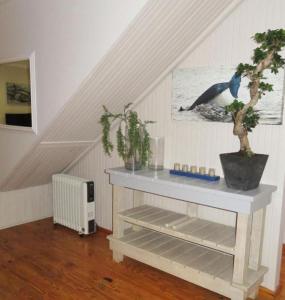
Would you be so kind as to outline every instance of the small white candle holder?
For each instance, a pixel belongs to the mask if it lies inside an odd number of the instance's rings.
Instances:
[[[183,164],[182,167],[182,171],[184,172],[188,172],[189,168],[188,164]]]
[[[205,175],[206,173],[206,167],[199,167],[199,174],[201,175]]]
[[[174,170],[179,171],[180,171],[180,163],[174,163]]]
[[[194,174],[197,173],[197,166],[193,165],[192,165],[190,169],[190,172]]]
[[[212,177],[216,176],[215,175],[215,169],[213,168],[209,168],[209,170],[208,175]]]

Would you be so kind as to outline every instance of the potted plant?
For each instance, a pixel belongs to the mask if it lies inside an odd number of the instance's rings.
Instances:
[[[244,103],[236,99],[226,107],[226,113],[231,113],[234,124],[233,134],[239,138],[240,144],[240,152],[220,154],[221,161],[227,186],[236,189],[248,190],[256,188],[259,184],[268,156],[263,154],[255,154],[252,150],[248,138],[248,133],[258,124],[259,116],[254,107],[265,93],[273,90],[273,84],[267,83],[263,73],[268,68],[272,73],[277,74],[284,65],[285,61],[280,54],[285,45],[285,29],[278,29],[260,33],[256,33],[253,38],[258,45],[258,47],[254,49],[254,53],[252,59],[252,64],[246,64],[240,63],[237,68],[236,74],[240,76],[249,78],[249,82],[248,86],[250,97],[248,102]]]
[[[118,128],[116,132],[117,149],[119,157],[121,157],[124,161],[126,169],[137,170],[146,165],[150,152],[150,137],[146,127],[150,123],[155,123],[152,121],[141,121],[138,116],[137,112],[130,109],[132,103],[128,103],[124,108],[122,113],[116,114],[111,113],[105,106],[103,106],[104,112],[100,119],[100,123],[102,126],[103,131],[102,140],[104,150],[106,154],[110,156],[114,146],[110,139],[110,131],[112,123],[118,120]]]

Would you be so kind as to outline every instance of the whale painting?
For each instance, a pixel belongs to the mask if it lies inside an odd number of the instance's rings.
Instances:
[[[242,78],[236,74],[235,67],[222,66],[212,67],[197,67],[186,69],[178,69],[173,72],[172,112],[173,120],[209,121],[224,122],[232,122],[231,117],[225,114],[225,106],[231,103],[234,99],[238,99],[247,103],[249,97],[248,82],[248,78]],[[266,94],[262,100],[257,104],[256,109],[260,115],[260,124],[268,124],[275,125],[282,124],[284,77],[284,70],[276,75],[272,75],[269,70],[266,74],[266,82],[274,84],[274,91]]]

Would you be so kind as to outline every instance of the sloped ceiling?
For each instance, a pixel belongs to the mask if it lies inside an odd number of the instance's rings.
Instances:
[[[110,108],[115,112],[119,112],[124,105],[130,102],[137,103],[147,95],[159,82],[164,76],[200,43],[242,0],[151,0],[145,6],[127,30],[81,85],[78,90],[55,118],[50,127],[34,147],[1,184],[1,190],[5,191],[42,184],[49,182],[52,174],[60,172],[76,159],[83,152],[88,150],[100,139],[101,128],[98,123],[102,110],[103,104]]]

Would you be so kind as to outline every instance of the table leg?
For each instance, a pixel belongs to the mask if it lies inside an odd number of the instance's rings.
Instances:
[[[187,212],[188,216],[195,218],[197,217],[198,213],[198,205],[194,203],[187,203]]]
[[[257,287],[249,296],[250,299],[257,299],[258,295],[259,288]]]
[[[144,192],[138,191],[139,190],[134,190],[133,193],[133,207],[135,207],[140,206],[144,204]]]
[[[122,237],[124,233],[124,226],[123,221],[119,218],[118,214],[120,210],[124,195],[124,188],[122,187],[113,185],[113,237],[118,239]],[[119,252],[114,249],[113,250],[113,260],[119,263],[119,262],[123,261],[124,256]]]
[[[139,190],[134,190],[133,193],[133,207],[137,207],[143,205],[144,203],[144,192],[138,191]],[[139,231],[143,228],[142,227],[135,225],[132,226],[132,227],[134,231]]]
[[[263,239],[264,224],[265,214],[265,209],[263,208],[253,213],[252,227],[251,240],[250,252],[249,261],[249,268],[250,268],[257,271],[259,268],[261,264],[262,245]]]
[[[252,214],[245,214],[239,213],[237,214],[236,237],[235,254],[234,261],[233,282],[237,284],[242,284],[245,282],[247,274],[249,260],[250,242],[250,236],[252,221]]]

